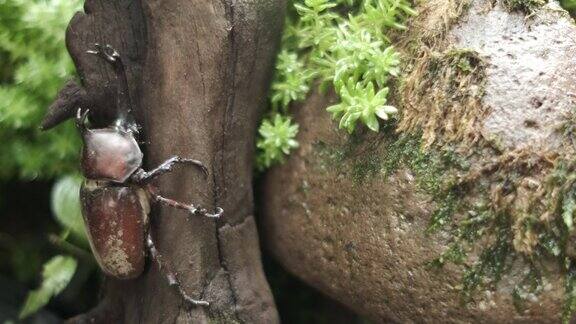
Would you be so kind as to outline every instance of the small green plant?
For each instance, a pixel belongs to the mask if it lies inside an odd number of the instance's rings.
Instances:
[[[287,112],[290,102],[304,100],[309,91],[311,83],[315,72],[305,70],[303,62],[299,61],[296,54],[283,49],[277,57],[276,72],[274,81],[272,85],[272,94],[270,99],[273,111]]]
[[[397,77],[400,72],[400,55],[392,47],[388,32],[392,30],[405,30],[404,20],[408,17],[416,14],[407,0],[301,0],[293,2],[290,8],[283,39],[282,46],[276,66],[275,76],[271,89],[271,109],[268,116],[279,114],[287,115],[291,103],[303,100],[311,89],[314,81],[318,79],[321,91],[331,85],[341,101],[327,109],[333,117],[340,120],[339,127],[352,133],[360,122],[376,133],[380,128],[380,123],[394,117],[399,112],[396,108],[386,104],[389,91],[387,85],[391,78]],[[258,160],[263,161],[266,153],[260,148]],[[275,156],[276,162],[285,154],[285,150],[276,150],[283,153]],[[269,122],[270,117],[262,122]]]
[[[379,131],[379,125],[378,118],[384,120],[388,120],[390,115],[396,114],[398,110],[392,106],[385,105],[389,88],[384,88],[375,93],[374,85],[370,82],[364,89],[361,83],[355,83],[353,79],[349,79],[348,83],[339,90],[342,98],[342,102],[336,105],[331,106],[326,109],[332,114],[334,118],[340,118],[340,123],[339,127],[345,129],[351,134],[355,128],[357,121],[360,120],[370,129],[376,132]]]
[[[258,169],[264,169],[269,167],[275,163],[283,161],[285,155],[288,155],[291,149],[298,147],[298,142],[294,139],[298,131],[298,125],[292,123],[291,118],[277,114],[271,120],[265,119],[259,129],[260,137],[256,146],[261,150],[261,154],[258,156],[257,165]]]

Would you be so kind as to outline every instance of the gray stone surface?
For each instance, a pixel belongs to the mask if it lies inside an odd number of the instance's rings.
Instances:
[[[465,15],[450,33],[450,37],[456,47],[475,50],[488,61],[486,93],[483,100],[484,104],[490,108],[490,113],[485,122],[484,136],[496,136],[505,146],[518,148],[526,145],[543,148],[557,148],[561,142],[555,129],[567,112],[576,108],[576,26],[571,18],[553,1],[529,17],[520,12],[510,13],[500,5],[492,6],[492,1],[474,1],[469,13]]]

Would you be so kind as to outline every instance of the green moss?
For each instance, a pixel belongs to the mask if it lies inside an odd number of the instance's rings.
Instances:
[[[393,139],[383,152],[383,171],[385,176],[389,176],[401,168],[406,168],[414,173],[417,186],[426,193],[436,196],[442,187],[444,171],[448,169],[450,165],[448,160],[443,160],[440,154],[422,151],[422,141],[420,135],[403,134],[401,135],[393,135]]]
[[[440,152],[426,151],[422,150],[422,140],[420,134],[397,134],[395,130],[396,124],[391,123],[383,129],[378,137],[368,140],[366,136],[373,136],[365,134],[353,134],[349,136],[346,145],[331,145],[319,140],[314,146],[315,150],[320,158],[320,166],[327,169],[336,168],[346,165],[352,165],[350,172],[353,180],[357,183],[363,183],[366,179],[379,175],[386,178],[403,167],[412,172],[415,178],[415,182],[419,189],[435,197],[440,196],[446,197],[447,193],[445,187],[449,189],[447,172],[452,169],[461,170],[470,168],[464,158],[451,149],[444,149]]]
[[[530,270],[526,274],[521,282],[515,286],[512,296],[514,305],[517,311],[521,313],[525,310],[526,306],[526,300],[531,300],[531,297],[536,295],[540,293],[543,289],[544,285],[542,277],[542,273],[532,261],[530,264]]]
[[[544,260],[555,261],[560,267],[560,271],[566,271],[566,290],[564,310],[564,321],[568,320],[576,309],[576,281],[572,267],[574,252],[573,242],[574,232],[573,218],[576,214],[576,163],[563,158],[550,162],[547,157],[539,154],[520,151],[502,155],[494,162],[487,163],[483,173],[477,170],[469,174],[470,182],[461,182],[449,188],[448,192],[456,191],[462,199],[454,206],[446,199],[433,214],[433,229],[443,228],[451,232],[452,240],[448,249],[429,264],[439,268],[448,262],[465,266],[465,271],[462,280],[462,295],[464,301],[469,302],[479,289],[495,289],[502,276],[509,272],[513,261],[520,257],[529,270],[517,284],[512,294],[514,305],[521,312],[524,308],[524,303],[543,291],[543,276],[550,275],[550,270],[544,267]],[[478,260],[471,265],[467,264],[469,251],[480,251]],[[480,202],[470,207],[470,197]],[[481,182],[491,184],[486,188],[482,188]],[[525,197],[523,201],[516,200],[521,196]],[[485,249],[478,244],[488,244]],[[532,190],[527,183],[532,183]]]
[[[432,52],[420,54],[415,62],[411,73],[407,75],[399,91],[403,102],[402,115],[398,130],[405,133],[421,133],[425,149],[438,142],[443,146],[447,143],[457,144],[463,147],[469,147],[481,137],[480,131],[481,127],[480,123],[486,114],[487,108],[481,103],[486,83],[486,64],[476,51],[465,49],[452,49],[444,52]],[[466,125],[466,127],[456,127],[456,125]]]
[[[433,232],[445,226],[449,222],[456,211],[459,205],[459,197],[454,193],[450,192],[441,199],[439,205],[433,213],[428,227],[428,232]]]
[[[468,211],[463,219],[451,227],[452,241],[447,250],[428,264],[439,269],[447,263],[452,263],[466,267],[462,279],[462,298],[465,303],[469,302],[480,288],[496,285],[509,268],[515,254],[512,247],[512,237],[510,221],[508,214],[501,214],[497,215],[483,204],[478,204]],[[449,198],[445,204],[440,206],[432,217],[437,220],[432,222],[429,230],[434,231],[451,224],[450,218],[458,212],[462,213],[468,206],[460,199]],[[467,264],[469,253],[483,236],[494,242],[487,247],[481,249],[478,261],[471,265]]]
[[[436,206],[429,223],[428,232],[432,233],[443,228],[449,230],[453,237],[453,241],[442,255],[432,261],[428,264],[437,268],[448,262],[462,265],[467,267],[462,278],[462,292],[463,300],[468,301],[477,289],[487,284],[496,285],[506,271],[514,256],[510,218],[506,213],[498,214],[488,207],[488,203],[479,202],[473,206],[469,206],[464,198],[468,189],[453,180],[458,173],[467,173],[470,169],[470,164],[468,160],[448,145],[442,148],[437,148],[426,150],[422,150],[422,137],[418,134],[400,134],[387,144],[383,152],[383,163],[382,168],[384,177],[390,175],[402,168],[407,168],[414,174],[415,182],[419,189],[432,196]],[[478,262],[471,266],[466,266],[469,250],[483,237],[490,237],[495,242],[482,250]],[[455,214],[464,214],[456,224]],[[480,195],[485,195],[487,191],[481,191]]]
[[[531,14],[544,5],[549,1],[545,0],[505,0],[504,4],[510,11],[516,10],[521,11],[527,14]]]
[[[510,264],[509,259],[512,255],[511,236],[509,218],[507,215],[498,215],[496,227],[494,234],[495,243],[483,250],[477,262],[466,270],[463,277],[463,296],[465,301],[469,301],[478,288],[478,287],[490,284],[496,285],[500,280]]]
[[[445,252],[441,254],[441,256],[432,260],[428,265],[438,269],[444,266],[448,262],[456,264],[463,264],[467,257],[467,253],[462,244],[455,243],[451,244]]]
[[[381,168],[381,158],[376,155],[367,155],[357,161],[355,161],[352,167],[352,178],[356,184],[364,182],[367,178],[372,177],[376,175],[380,172]]]

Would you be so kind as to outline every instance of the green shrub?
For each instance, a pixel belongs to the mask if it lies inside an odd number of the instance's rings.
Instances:
[[[305,99],[314,81],[318,80],[321,90],[331,85],[342,102],[328,108],[334,119],[340,119],[339,126],[352,134],[359,121],[373,131],[378,131],[381,123],[394,116],[398,110],[394,107],[385,104],[389,90],[387,86],[390,79],[399,76],[400,55],[395,51],[387,34],[391,30],[405,30],[403,23],[406,17],[417,14],[406,0],[300,0],[291,3],[283,37],[282,48],[277,60],[275,75],[270,94],[271,102],[269,113],[262,122],[259,143],[266,140],[266,135],[281,132],[273,127],[270,120],[279,114],[288,115],[291,103]],[[294,145],[287,149],[279,147],[275,150],[283,153],[270,158],[271,147],[267,146],[265,150],[259,145],[258,168],[263,169],[281,161]]]
[[[64,32],[73,13],[80,8],[80,0],[55,0],[37,1],[15,0],[0,0],[0,140],[0,181],[16,177],[27,179],[36,178],[49,178],[71,172],[75,169],[79,143],[79,139],[71,123],[60,126],[53,131],[42,133],[38,127],[46,109],[63,83],[73,75],[73,66],[64,45]]]

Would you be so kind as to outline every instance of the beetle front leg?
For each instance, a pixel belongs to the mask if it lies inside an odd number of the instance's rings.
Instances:
[[[106,61],[113,67],[117,80],[117,107],[119,115],[118,114],[119,120],[125,121],[125,124],[119,126],[127,127],[126,130],[131,132],[138,133],[138,129],[132,115],[132,103],[129,92],[129,88],[126,70],[126,68],[118,51],[108,44],[104,46],[98,43],[94,43],[94,49],[85,52],[98,56]]]
[[[159,176],[167,173],[172,171],[173,167],[178,164],[190,164],[195,166],[201,169],[205,176],[208,176],[208,171],[206,167],[200,161],[192,159],[188,159],[177,156],[173,156],[164,162],[154,169],[149,171],[140,170],[135,173],[132,180],[137,183],[144,184],[148,183]]]
[[[89,113],[89,109],[82,111],[82,107],[77,109],[76,118],[76,126],[80,133],[84,133],[87,131],[86,122],[87,117]]]
[[[201,306],[209,306],[209,303],[207,301],[197,300],[192,298],[184,291],[175,274],[168,270],[165,274],[166,277],[170,286],[176,287],[181,296],[188,302],[194,305]],[[146,244],[150,252],[151,257],[157,264],[160,272],[163,273],[163,265],[159,254],[156,248],[150,232],[149,232],[146,240]]]
[[[223,209],[219,207],[216,208],[216,212],[212,214],[213,213],[208,213],[206,209],[196,206],[192,204],[186,204],[167,198],[161,196],[157,194],[152,193],[153,198],[158,202],[174,208],[182,209],[187,211],[192,214],[204,216],[210,218],[219,218],[223,213]]]

